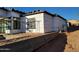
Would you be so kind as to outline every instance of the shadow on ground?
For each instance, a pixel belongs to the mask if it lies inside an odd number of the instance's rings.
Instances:
[[[63,34],[59,34],[57,37],[46,44],[42,46],[35,50],[33,51],[36,52],[63,52],[67,43],[67,37],[65,33],[61,33]]]
[[[65,33],[61,33],[57,35],[54,39],[51,38],[52,40],[46,43],[46,44],[44,44],[38,48],[34,50],[32,50],[32,52],[63,52],[65,48],[65,46],[67,42],[67,37]],[[41,37],[39,37],[39,39],[37,39],[37,38],[35,39],[35,38],[30,40],[25,40],[26,41],[16,42],[16,43],[12,43],[13,44],[5,45],[5,46],[2,46],[0,47],[0,52],[31,52],[31,50],[28,50],[33,47],[33,48],[36,48],[34,46],[40,43],[41,41],[40,40],[42,40],[43,43],[45,40],[43,40],[41,39]],[[37,43],[35,44],[35,43],[32,43],[33,41],[36,41],[39,40],[39,43]],[[43,39],[47,38],[47,36],[44,36]],[[53,35],[50,35],[53,36]],[[32,42],[29,41],[32,41]],[[33,40],[33,41],[32,40]],[[34,44],[34,45],[33,45]]]
[[[57,33],[52,33],[48,34],[36,37],[24,40],[21,41],[8,44],[6,42],[6,45],[2,46],[0,46],[0,52],[30,52],[34,50],[35,49],[36,49],[42,45],[45,44],[51,40],[59,34]],[[8,41],[8,43],[9,43],[9,42]]]

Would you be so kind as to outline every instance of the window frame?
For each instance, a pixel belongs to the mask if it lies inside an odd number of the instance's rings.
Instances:
[[[28,21],[28,25],[27,23],[28,27],[27,25],[28,29],[36,29],[36,22],[35,18],[29,18]]]
[[[13,20],[13,29],[17,29],[16,30],[21,28],[20,25],[21,27],[21,22],[18,20]]]

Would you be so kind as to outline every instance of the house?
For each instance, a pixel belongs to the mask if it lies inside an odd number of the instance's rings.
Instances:
[[[24,13],[24,12],[13,9],[0,8],[0,33],[13,33],[28,32],[42,33],[51,32],[66,31],[67,29],[67,23],[66,19],[65,19],[59,15],[50,13],[46,11],[40,11],[40,10]]]
[[[25,13],[14,9],[9,9],[1,7],[0,10],[0,33],[16,33],[21,32],[20,27],[21,29],[20,25],[21,27],[20,21],[21,23],[21,16],[22,18]]]
[[[69,20],[67,21],[69,24],[69,26],[79,26],[79,20]]]
[[[26,15],[27,21],[28,22],[27,26],[28,30],[27,28],[26,32],[37,32],[41,33],[52,32],[65,31],[67,30],[67,23],[66,19],[65,19],[59,15],[55,14],[52,14],[46,11],[37,10],[37,11],[28,12]]]

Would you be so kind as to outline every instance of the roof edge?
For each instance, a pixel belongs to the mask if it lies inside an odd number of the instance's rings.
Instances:
[[[37,14],[44,13],[48,14],[55,17],[56,16],[60,17],[61,18],[66,21],[67,21],[65,18],[57,14],[53,14],[46,11],[38,11],[34,12],[35,11],[26,13],[26,16]]]

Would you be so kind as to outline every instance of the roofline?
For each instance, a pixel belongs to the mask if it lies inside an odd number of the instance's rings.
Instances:
[[[15,10],[13,7],[12,10],[11,11],[12,11],[24,14],[26,14],[26,16],[32,15],[36,14],[45,13],[52,16],[57,16],[61,18],[66,21],[66,19],[59,15],[50,13],[46,11],[42,11],[38,10],[40,12],[34,12],[28,13],[30,12],[26,13],[18,10]],[[10,11],[10,10],[7,9],[3,7],[0,7],[0,9],[2,9],[6,11]]]
[[[46,11],[39,11],[41,12],[37,12],[33,13],[35,12],[30,12],[26,13],[26,16],[38,14],[43,13],[50,14],[48,15],[54,16],[54,14],[52,14]]]
[[[7,9],[4,7],[0,7],[0,9],[7,11],[12,11],[24,14],[26,13],[18,10],[15,10],[13,7],[12,10]]]
[[[3,7],[0,7],[0,9],[7,11],[9,11],[9,10]]]
[[[12,11],[24,14],[26,13],[18,10],[14,10],[16,9],[12,8]]]
[[[56,16],[61,18],[67,22],[67,20],[61,16],[57,14],[53,14],[46,11],[38,11],[40,12],[37,12],[33,13],[35,12],[27,13],[26,12],[26,16],[38,14],[43,13],[45,13],[54,17]]]
[[[61,16],[60,15],[56,15],[61,18],[67,22],[67,20]]]

